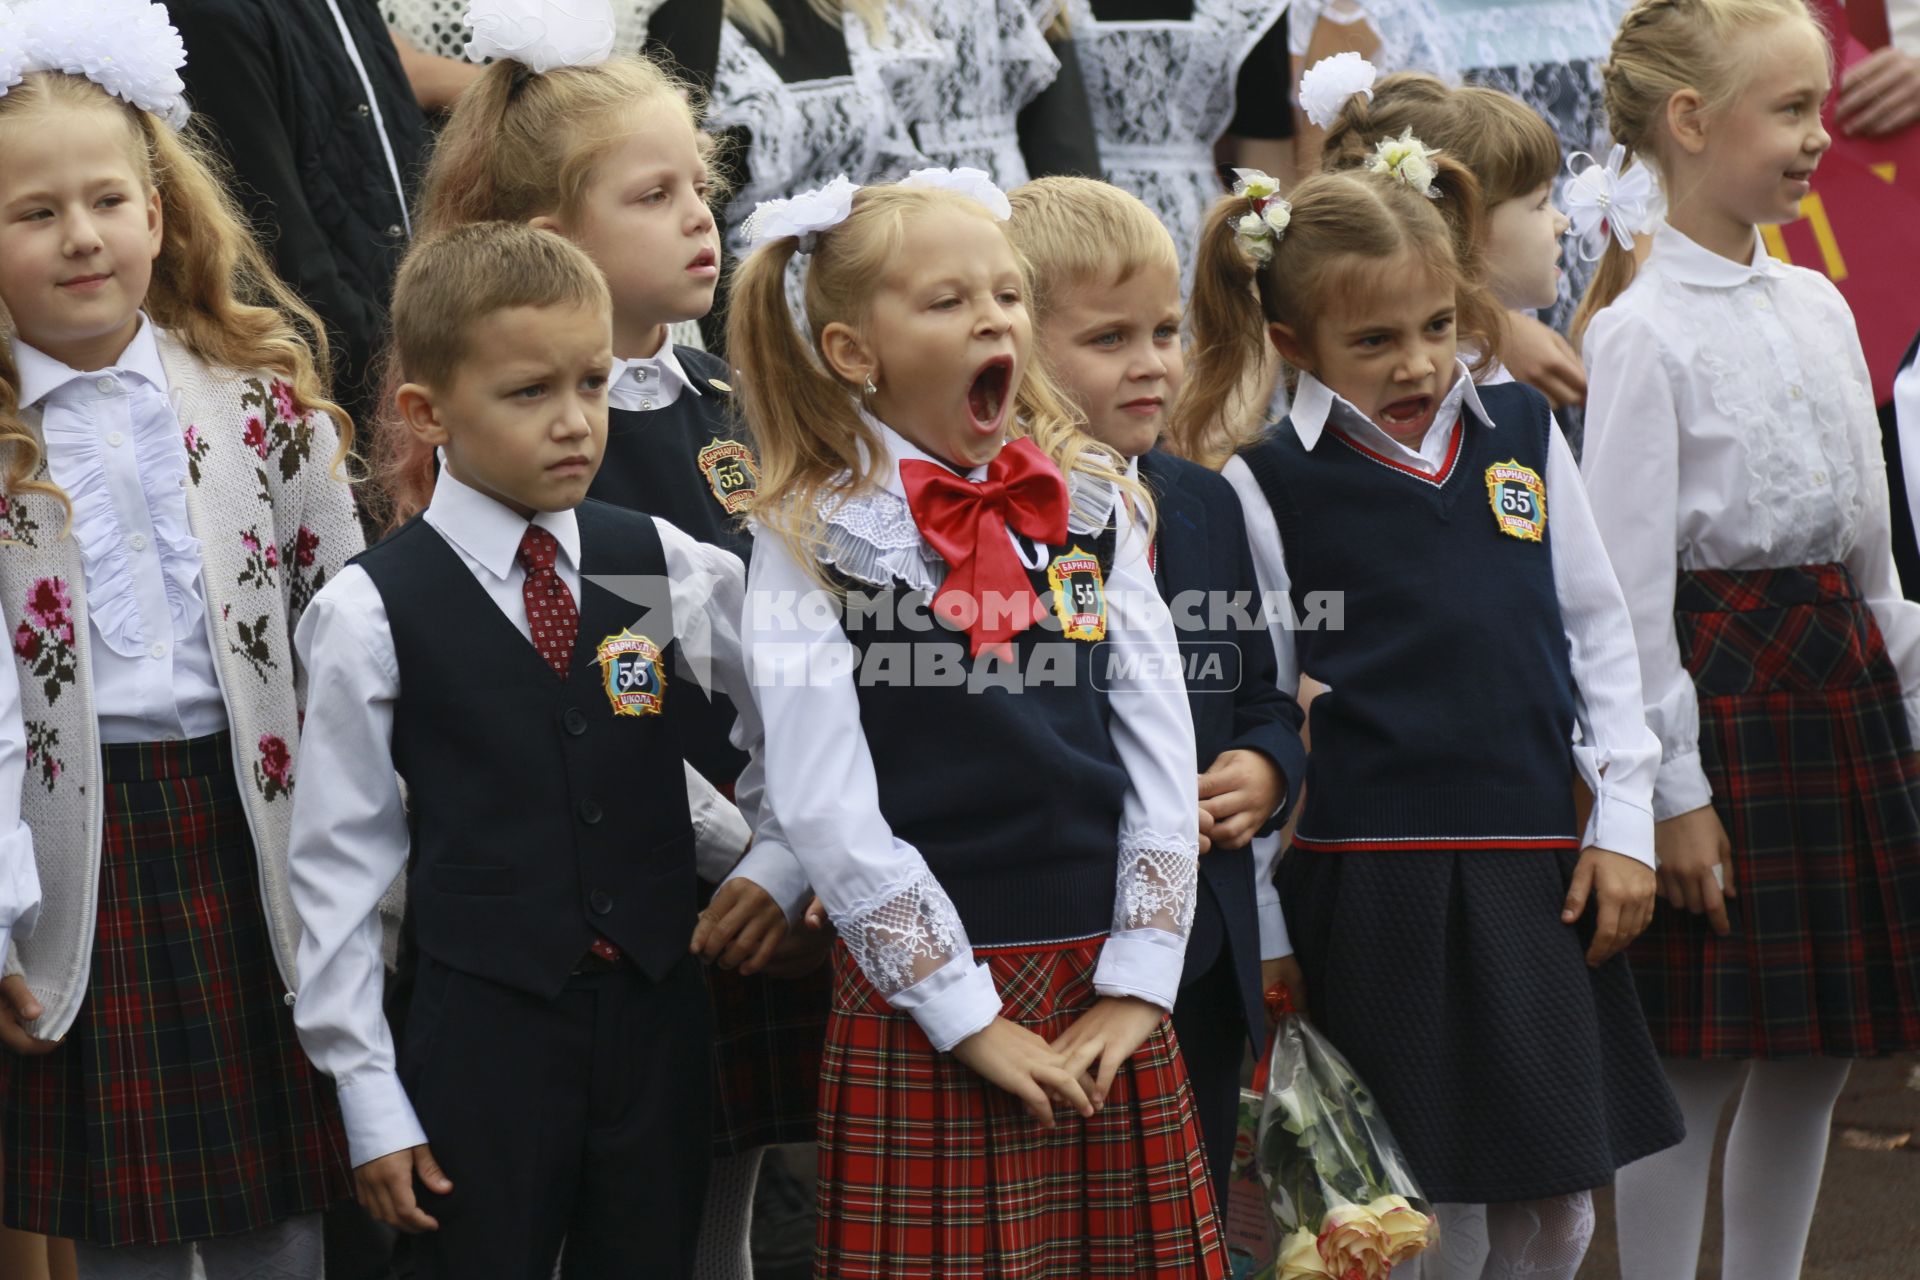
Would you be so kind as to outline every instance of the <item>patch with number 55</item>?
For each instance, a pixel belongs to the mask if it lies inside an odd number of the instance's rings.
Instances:
[[[602,670],[604,685],[615,716],[641,716],[662,714],[665,680],[659,648],[647,637],[624,630],[618,634],[606,637],[597,646],[596,658]]]
[[[1065,638],[1098,642],[1105,639],[1107,631],[1107,608],[1102,571],[1097,557],[1076,546],[1054,558],[1047,570],[1055,610]]]
[[[1491,509],[1501,532],[1517,538],[1537,542],[1542,540],[1547,518],[1544,485],[1539,473],[1511,459],[1488,467],[1485,476]]]
[[[745,444],[731,440],[722,440],[716,437],[696,455],[696,466],[708,482],[715,498],[730,515],[737,514],[751,502],[757,490],[758,476],[757,464],[752,452]]]

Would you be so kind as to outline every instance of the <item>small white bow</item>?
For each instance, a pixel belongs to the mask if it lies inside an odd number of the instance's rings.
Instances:
[[[1575,152],[1567,161],[1571,178],[1564,193],[1565,208],[1583,260],[1596,261],[1604,255],[1609,234],[1624,250],[1633,251],[1635,235],[1649,231],[1658,215],[1660,197],[1650,166],[1643,162],[1626,171],[1626,146],[1615,144],[1604,167],[1587,152]]]
[[[821,187],[802,192],[788,198],[765,201],[757,205],[743,226],[750,246],[755,247],[773,240],[791,236],[800,239],[800,252],[811,253],[817,241],[817,234],[840,224],[849,216],[853,198],[860,186],[842,174]]]
[[[611,55],[615,38],[615,23],[608,0],[473,0],[464,18],[471,34],[465,48],[466,58],[477,63],[492,58],[513,59],[539,75],[565,66],[594,66],[605,62]]]

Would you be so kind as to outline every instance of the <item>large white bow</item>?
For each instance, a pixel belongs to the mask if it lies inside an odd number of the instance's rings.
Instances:
[[[1013,213],[1009,200],[986,171],[971,167],[962,167],[957,169],[929,168],[912,170],[899,186],[945,189],[967,196],[987,208],[998,221],[1008,221]]]
[[[616,26],[608,0],[474,0],[464,18],[471,32],[464,54],[475,63],[496,57],[517,61],[537,74],[568,66],[592,66],[605,62],[612,53]]]
[[[1354,95],[1364,95],[1371,101],[1377,73],[1375,67],[1357,52],[1347,51],[1324,58],[1309,68],[1299,83],[1299,102],[1309,122],[1322,130],[1329,129]]]
[[[88,78],[109,94],[160,118],[178,130],[191,115],[178,69],[186,63],[184,44],[163,5],[142,0],[29,0],[10,9],[0,5],[0,96],[33,71],[50,71]]]
[[[860,186],[842,174],[823,186],[800,193],[788,198],[765,201],[757,205],[742,228],[751,247],[756,247],[770,241],[790,236],[800,239],[800,252],[812,253],[818,233],[838,225],[849,216],[853,198]]]
[[[1615,144],[1604,167],[1587,152],[1575,152],[1567,161],[1570,179],[1563,196],[1572,231],[1583,259],[1592,263],[1604,255],[1609,234],[1624,250],[1633,251],[1635,235],[1649,232],[1660,211],[1661,199],[1650,166],[1643,162],[1626,171],[1626,146]]]

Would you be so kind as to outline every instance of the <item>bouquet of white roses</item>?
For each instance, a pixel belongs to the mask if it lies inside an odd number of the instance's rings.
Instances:
[[[1281,1240],[1272,1280],[1385,1280],[1393,1266],[1417,1255],[1437,1240],[1437,1225],[1368,1089],[1340,1054],[1297,1013],[1282,1015],[1269,1054],[1257,1133],[1258,1172]]]

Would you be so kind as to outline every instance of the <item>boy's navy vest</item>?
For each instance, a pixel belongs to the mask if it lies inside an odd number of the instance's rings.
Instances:
[[[593,499],[662,518],[701,542],[726,548],[746,562],[753,543],[742,514],[758,488],[758,466],[749,433],[733,412],[726,363],[711,354],[686,347],[674,347],[675,355],[694,388],[685,390],[667,407],[646,412],[611,408],[604,458],[588,493]],[[744,767],[747,757],[730,743],[736,712],[728,699],[691,689],[674,714],[686,759],[715,785],[732,784]]]
[[[1490,428],[1464,409],[1447,469],[1431,479],[1363,448],[1330,425],[1309,453],[1288,421],[1242,453],[1276,516],[1297,616],[1308,618],[1317,592],[1344,599],[1343,628],[1300,629],[1295,638],[1301,669],[1330,688],[1310,706],[1311,748],[1297,847],[1347,851],[1577,848],[1572,792],[1574,691],[1551,559],[1551,513],[1543,487],[1552,421],[1545,400],[1529,388],[1513,384],[1478,389],[1482,403],[1498,427]]]
[[[408,907],[413,938],[422,951],[452,968],[552,998],[597,936],[613,941],[645,974],[658,981],[685,955],[696,905],[692,831],[671,711],[693,690],[670,678],[674,649],[664,553],[652,519],[588,500],[578,510],[583,575],[645,575],[659,586],[643,603],[629,602],[586,580],[580,585],[580,629],[565,682],[499,608],[446,540],[421,517],[356,558],[384,601],[397,656],[400,691],[393,728],[393,763],[407,785],[412,833]],[[653,673],[660,714],[615,714],[614,686],[644,687],[646,658],[600,652],[604,642],[632,629],[645,614],[649,639],[661,650]]]
[[[930,594],[898,581],[881,588],[825,570],[837,588],[849,593],[843,625],[861,660],[855,675],[861,720],[875,767],[882,813],[896,836],[917,848],[956,907],[973,945],[1000,945],[1098,936],[1112,929],[1122,805],[1129,779],[1113,747],[1104,666],[1114,647],[1102,642],[1108,615],[1105,593],[1113,562],[1115,533],[1111,524],[1099,535],[1071,535],[1068,545],[1049,547],[1023,541],[1030,583],[1049,616],[1016,636],[1010,659],[969,658],[967,636],[930,614]],[[1060,600],[1065,600],[1070,628],[1059,621]]]

